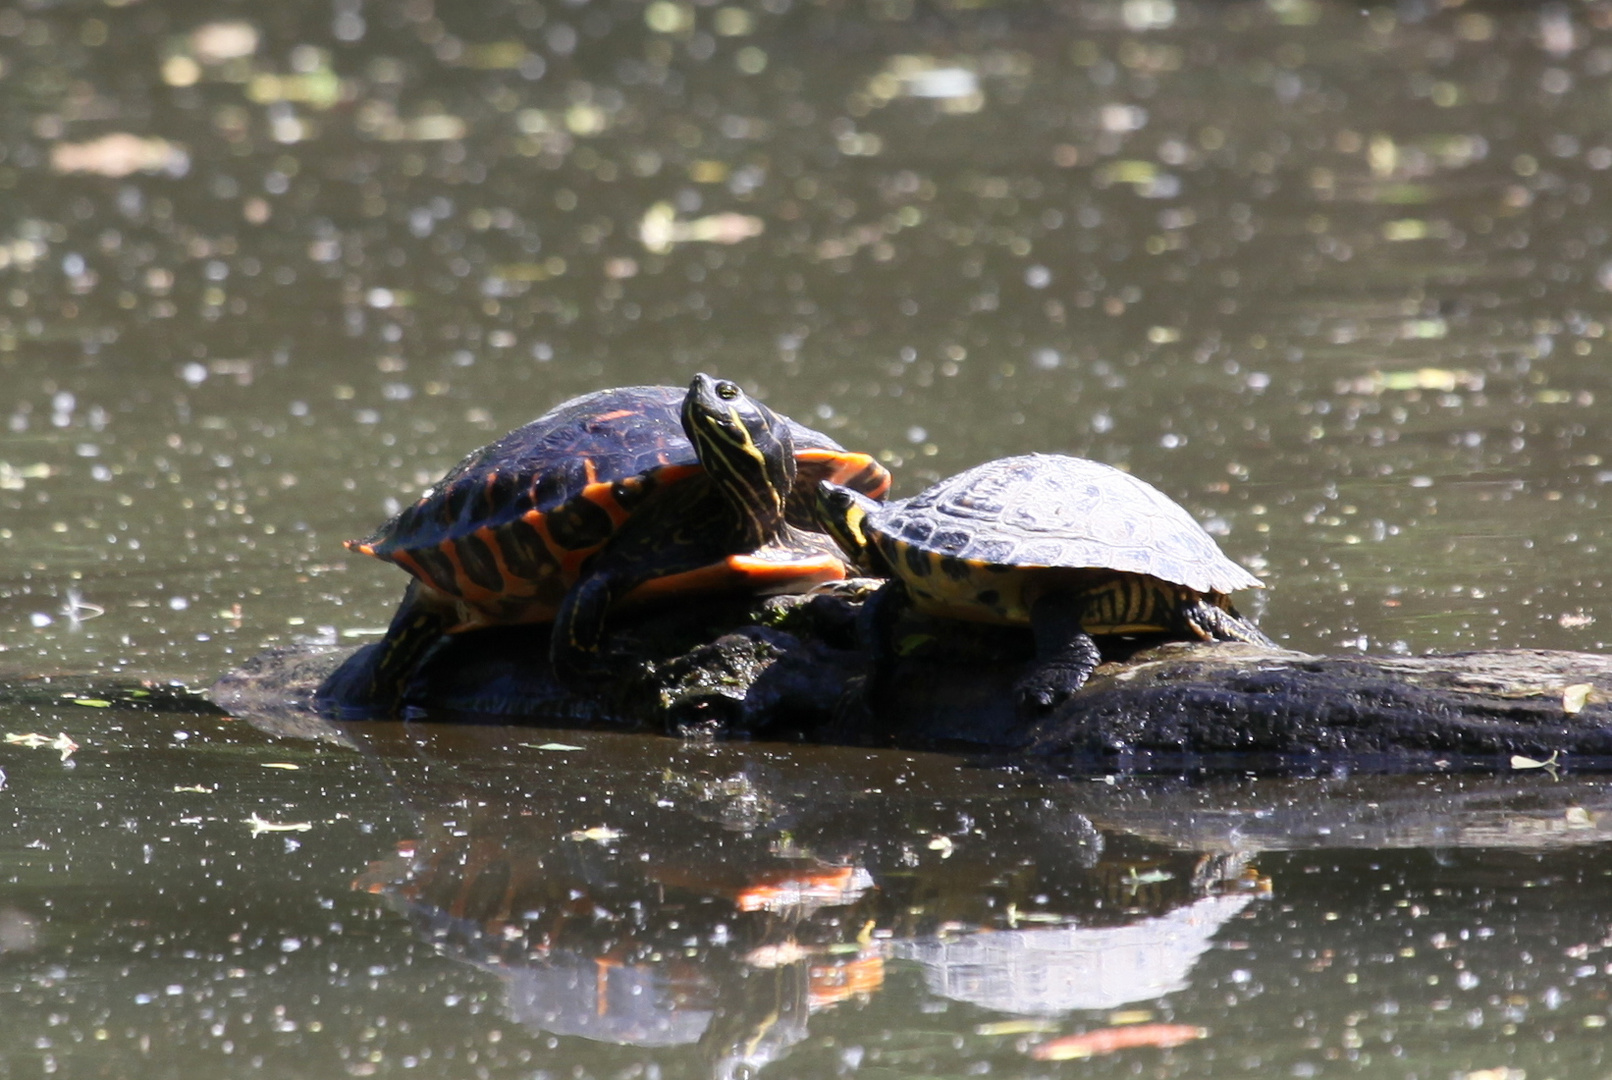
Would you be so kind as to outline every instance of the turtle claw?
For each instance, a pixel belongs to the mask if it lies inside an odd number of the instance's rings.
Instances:
[[[1018,681],[1013,688],[1019,713],[1032,717],[1047,715],[1075,694],[1081,684],[1069,685],[1067,680],[1053,677],[1066,672],[1050,672],[1044,669],[1037,669]]]

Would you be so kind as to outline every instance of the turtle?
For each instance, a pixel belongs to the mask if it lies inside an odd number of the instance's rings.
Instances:
[[[814,504],[819,523],[863,572],[892,579],[869,603],[886,610],[898,591],[925,615],[1032,628],[1038,658],[1017,686],[1020,704],[1031,713],[1047,710],[1081,688],[1101,660],[1093,635],[1166,634],[1185,640],[1239,641],[1274,648],[1274,643],[1231,605],[1227,594],[1263,583],[1228,557],[1187,512],[1154,487],[1112,466],[1067,455],[1033,454],[989,461],[935,484],[913,498],[881,504],[833,481],[819,483]]]
[[[443,634],[502,624],[557,622],[550,652],[557,674],[576,682],[599,649],[609,608],[683,593],[732,591],[789,592],[846,574],[838,549],[815,531],[809,491],[793,481],[836,482],[875,499],[887,491],[891,476],[878,462],[768,409],[733,383],[700,374],[686,391],[666,386],[616,387],[575,398],[469,455],[409,506],[365,539],[346,542],[348,549],[399,565],[414,577],[382,641],[368,679],[371,706],[394,706],[415,669]]]

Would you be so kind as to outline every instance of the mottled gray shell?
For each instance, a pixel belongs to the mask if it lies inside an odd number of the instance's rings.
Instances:
[[[890,504],[869,516],[872,531],[927,553],[988,565],[1025,568],[1094,568],[1148,575],[1203,593],[1225,593],[1261,586],[1259,580],[1224,555],[1213,540],[1184,509],[1150,485],[1110,466],[1073,457],[1037,454],[993,460],[944,480],[911,499]]]

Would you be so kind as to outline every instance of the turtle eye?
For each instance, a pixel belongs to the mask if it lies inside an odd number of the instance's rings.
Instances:
[[[741,392],[737,384],[724,380],[717,382],[715,389],[718,396],[725,401],[732,401],[738,398]]]

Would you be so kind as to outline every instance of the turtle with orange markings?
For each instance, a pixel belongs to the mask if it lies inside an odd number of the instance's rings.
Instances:
[[[732,592],[785,593],[846,576],[847,566],[834,544],[815,529],[810,492],[820,480],[841,484],[877,499],[886,494],[891,476],[874,460],[772,411],[732,383],[701,374],[684,391],[659,385],[608,389],[573,399],[468,456],[422,496],[364,540],[347,542],[347,548],[398,565],[414,576],[380,646],[369,680],[372,707],[395,707],[413,673],[442,636],[491,625],[554,622],[549,657],[562,680],[577,682],[597,670],[610,613],[621,607],[671,597]]]

